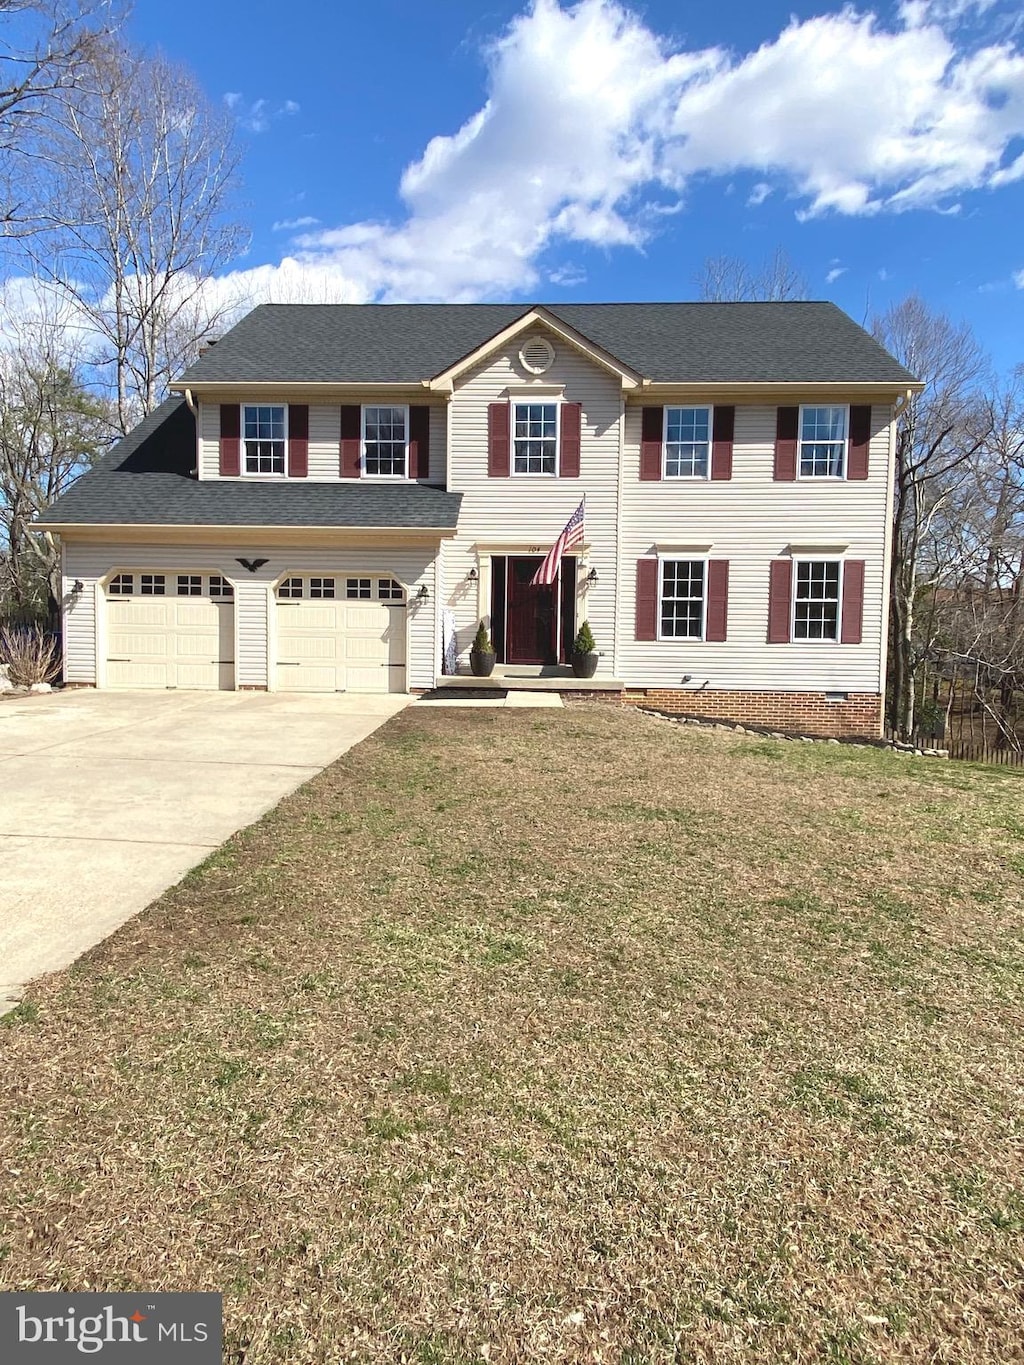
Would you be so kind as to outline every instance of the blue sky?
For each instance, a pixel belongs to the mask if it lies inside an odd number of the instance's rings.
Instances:
[[[242,216],[252,231],[251,249],[232,267],[269,297],[348,298],[673,299],[694,297],[694,276],[709,254],[763,258],[781,244],[809,279],[813,296],[832,298],[859,320],[915,289],[932,304],[971,322],[1001,368],[1024,360],[1024,31],[1019,5],[999,0],[916,0],[857,11],[789,3],[583,3],[377,0],[373,5],[181,0],[136,0],[132,26],[136,38],[190,64],[213,99],[228,101],[245,143]]]

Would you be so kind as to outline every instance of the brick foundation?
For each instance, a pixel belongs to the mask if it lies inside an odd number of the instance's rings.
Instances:
[[[824,692],[811,692],[654,689],[631,689],[624,693],[622,699],[627,705],[645,706],[671,713],[703,719],[725,721],[771,731],[819,736],[825,738],[878,740],[882,726],[882,699],[880,695],[849,693],[845,701],[828,701]]]

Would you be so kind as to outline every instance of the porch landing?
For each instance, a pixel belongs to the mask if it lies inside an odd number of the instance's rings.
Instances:
[[[600,677],[577,679],[569,666],[561,665],[549,665],[535,666],[498,664],[488,678],[475,677],[469,672],[438,676],[435,681],[436,690],[456,689],[460,691],[479,689],[491,691],[584,692],[622,692],[625,684],[619,680]]]

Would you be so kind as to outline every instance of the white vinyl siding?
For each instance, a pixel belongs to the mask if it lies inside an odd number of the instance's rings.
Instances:
[[[450,490],[463,493],[457,539],[444,542],[441,605],[454,612],[459,660],[467,664],[470,643],[481,618],[489,618],[491,608],[489,554],[478,555],[478,545],[505,546],[495,553],[547,553],[581,500],[586,494],[586,541],[591,547],[586,570],[580,571],[576,610],[577,625],[588,618],[600,653],[599,673],[611,677],[615,640],[615,574],[616,518],[622,397],[620,381],[559,337],[551,337],[556,359],[536,382],[542,388],[535,401],[551,403],[550,389],[564,387],[563,400],[582,404],[580,477],[488,477],[488,404],[501,401],[534,401],[527,391],[532,379],[517,356],[523,340],[517,337],[457,380],[451,408]],[[598,583],[584,586],[588,570],[597,569]],[[479,578],[468,581],[468,573],[479,565]]]
[[[831,690],[878,693],[882,686],[885,546],[891,411],[887,405],[873,406],[868,480],[807,479],[797,483],[773,480],[776,406],[765,404],[736,406],[732,479],[726,482],[692,481],[683,488],[674,480],[640,482],[641,404],[632,402],[626,409],[622,499],[622,551],[619,571],[617,676],[633,687],[701,687],[749,690]],[[768,585],[771,560],[792,555],[793,559],[865,559],[863,643],[824,650],[818,641],[795,641],[785,649],[767,644]],[[694,559],[700,555],[729,561],[728,641],[721,643],[663,639],[650,642],[635,641],[636,560],[658,552],[663,558]]]
[[[309,404],[308,471],[306,481],[334,482],[340,478],[340,461],[341,403]],[[210,401],[199,403],[199,469],[201,478],[219,478],[220,404]],[[446,474],[447,407],[442,400],[430,403],[429,430],[430,434],[429,483],[444,485]],[[349,400],[353,405],[393,405],[400,402],[378,393],[358,393]],[[407,406],[423,400],[419,395],[410,395],[400,400]],[[244,469],[244,448],[241,462]]]
[[[407,590],[411,600],[424,585],[429,597],[408,607],[408,685],[412,688],[432,687],[435,674],[435,547],[396,544],[393,548],[315,548],[268,546],[247,539],[234,547],[218,546],[202,547],[64,542],[63,593],[69,604],[65,614],[65,676],[68,681],[102,684],[106,654],[104,609],[97,611],[97,598],[103,599],[102,580],[113,571],[164,573],[169,594],[174,595],[177,573],[203,572],[222,575],[234,586],[237,686],[273,687],[268,668],[268,649],[273,649],[271,607],[275,580],[287,573],[335,578],[341,594],[346,578],[371,574],[376,595],[378,580],[398,580]],[[254,575],[236,562],[239,556],[268,560]],[[101,663],[97,669],[96,636],[101,639]],[[75,579],[82,580],[82,593],[72,594]]]

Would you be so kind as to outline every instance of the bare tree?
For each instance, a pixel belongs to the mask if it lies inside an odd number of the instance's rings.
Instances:
[[[983,449],[992,427],[992,411],[979,392],[986,368],[986,358],[969,328],[929,309],[920,297],[913,294],[873,321],[872,333],[902,364],[927,385],[923,392],[910,398],[897,417],[890,612],[890,722],[901,737],[911,738],[915,722],[915,681],[920,660],[915,648],[915,603],[924,586],[935,586],[940,572],[935,554],[926,565],[925,550],[937,522],[958,489],[968,481],[972,462]]]
[[[233,121],[225,110],[210,103],[190,73],[161,56],[150,56],[106,43],[90,55],[87,80],[59,97],[58,127],[48,147],[53,183],[45,248],[34,252],[35,265],[69,296],[100,341],[97,358],[110,366],[119,427],[125,432],[163,398],[168,380],[193,358],[201,338],[218,325],[218,309],[204,292],[211,273],[237,253],[243,234],[228,216],[238,163]]]
[[[6,600],[18,609],[42,605],[48,595],[57,597],[57,553],[51,539],[31,528],[36,515],[54,502],[107,444],[113,432],[111,408],[88,391],[81,371],[81,342],[66,308],[54,307],[53,300],[40,295],[38,310],[28,318],[23,311],[0,319],[7,346],[0,353],[0,549],[3,553]]]
[[[32,165],[36,151],[40,124],[45,124],[52,111],[53,97],[73,87],[93,50],[118,23],[119,13],[107,0],[0,0],[0,21],[5,26],[0,37],[0,224],[5,235],[12,236],[28,231],[36,224],[36,206],[25,188],[33,185]]]
[[[754,266],[740,258],[727,256],[710,257],[706,259],[697,277],[698,298],[705,302],[768,301],[804,300],[808,297],[808,285],[806,279],[796,268],[782,247],[778,247],[771,256]]]

